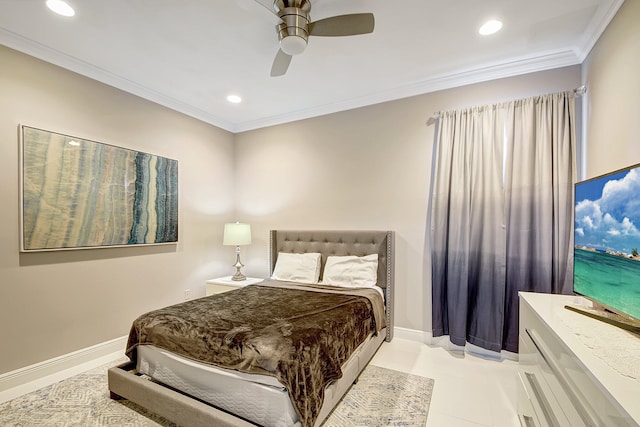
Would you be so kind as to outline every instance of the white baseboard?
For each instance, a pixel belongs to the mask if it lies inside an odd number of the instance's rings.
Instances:
[[[22,395],[39,389],[123,357],[128,336],[124,336],[64,355],[9,372],[0,375],[0,404]]]
[[[506,360],[518,361],[518,354],[505,351],[496,352],[482,348],[467,342],[464,346],[459,346],[452,343],[451,342],[448,335],[432,338],[428,344],[437,347],[441,347],[450,352],[459,353],[465,353],[486,359],[497,360],[497,361]]]
[[[399,327],[394,327],[394,337],[423,343],[430,344],[432,339],[432,335],[431,332],[410,329]]]
[[[115,339],[19,369],[0,375],[0,404],[7,401],[39,389],[123,357],[126,344],[127,336]],[[396,338],[404,339],[431,345],[438,345],[439,339],[433,339],[431,332],[410,329],[399,327],[394,327],[394,334]],[[464,351],[464,346],[459,348]]]

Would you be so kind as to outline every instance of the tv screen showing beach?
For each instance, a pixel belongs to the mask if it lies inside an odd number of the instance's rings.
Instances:
[[[575,184],[575,224],[574,235],[575,239],[574,262],[574,291],[619,312],[627,314],[640,320],[640,164],[627,169]]]

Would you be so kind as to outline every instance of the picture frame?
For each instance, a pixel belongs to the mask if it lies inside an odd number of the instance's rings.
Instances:
[[[20,157],[20,252],[27,252],[166,244],[178,243],[178,161],[164,157],[24,125],[19,125]]]

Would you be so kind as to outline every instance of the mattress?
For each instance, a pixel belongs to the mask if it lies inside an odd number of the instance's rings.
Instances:
[[[256,424],[264,426],[301,426],[286,389],[275,377],[250,374],[220,368],[185,358],[151,345],[141,345],[138,350],[137,370],[158,382],[162,383]],[[335,403],[339,400],[378,348],[384,338],[384,333],[380,333],[376,336],[371,336],[361,344],[343,366],[343,379],[349,383],[338,382],[328,385],[322,412],[326,416]]]

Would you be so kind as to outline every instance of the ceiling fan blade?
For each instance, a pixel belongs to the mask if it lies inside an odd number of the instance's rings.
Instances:
[[[374,29],[375,24],[374,15],[371,13],[361,13],[359,14],[353,14],[341,15],[318,20],[309,24],[309,34],[315,36],[346,36],[371,33]]]
[[[292,56],[287,54],[280,49],[276,55],[272,66],[271,73],[271,77],[276,77],[284,75],[286,73],[292,58]]]

